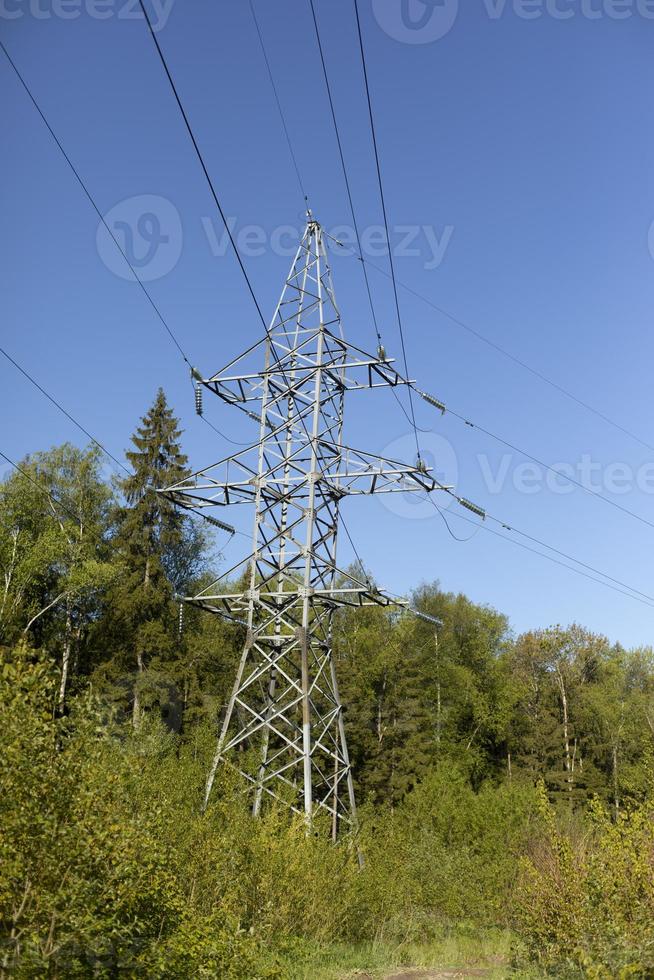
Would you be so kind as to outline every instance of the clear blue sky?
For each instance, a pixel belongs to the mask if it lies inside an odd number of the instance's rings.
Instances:
[[[539,5],[467,0],[445,36],[429,41],[404,24],[399,0],[360,0],[390,224],[427,228],[414,243],[420,254],[396,256],[397,277],[444,309],[652,443],[654,263],[647,239],[654,216],[654,130],[651,124],[654,28],[645,4],[565,0]],[[192,359],[206,373],[216,370],[261,332],[232,254],[214,255],[219,221],[146,28],[127,1],[2,0],[1,37],[103,211],[128,222],[151,209],[169,238],[149,267],[151,293]],[[137,285],[115,274],[106,243],[97,244],[98,220],[9,67],[1,55],[3,154],[3,344],[116,455],[123,454],[135,424],[162,384],[183,423],[185,448],[196,467],[226,456],[231,447],[195,417],[187,372]],[[246,1],[176,0],[158,35],[224,205],[237,227],[259,225],[267,244],[280,225],[302,226],[302,204]],[[439,517],[416,516],[409,503],[393,514],[380,500],[348,500],[343,510],[359,550],[381,584],[397,592],[430,579],[508,613],[515,630],[576,621],[630,645],[654,642],[654,611],[480,531],[468,544],[452,541]],[[564,397],[401,289],[410,370],[419,383],[462,413],[550,463],[646,466],[654,454]],[[519,491],[521,456],[509,460],[500,492],[490,486],[508,450],[419,402],[418,422],[438,434],[422,436],[445,477],[490,512],[654,596],[653,530],[578,490],[570,494]],[[312,208],[327,230],[350,221],[307,0],[255,1]],[[364,229],[381,221],[351,0],[316,0],[359,220]],[[83,443],[82,435],[4,361],[0,365],[3,430],[0,448],[15,458],[66,440]],[[360,393],[348,402],[347,442],[376,451],[413,452],[407,422],[388,393]],[[341,254],[331,263],[346,336],[370,348],[373,337],[359,263]],[[269,245],[245,259],[263,309],[271,314],[290,260]],[[399,340],[388,278],[371,272],[386,349],[399,357]],[[411,0],[408,14],[437,34],[457,12],[452,0],[433,10]],[[207,413],[217,426],[240,440],[254,437],[242,419],[206,397]],[[634,487],[612,498],[654,522],[654,480],[648,490]],[[237,536],[225,555],[231,565],[248,544]],[[447,245],[439,265],[433,263],[433,238]],[[233,523],[248,530],[246,509],[233,511]],[[452,529],[465,537],[472,528],[451,517]],[[140,261],[148,242],[134,240],[134,254]],[[120,203],[146,194],[161,201]],[[352,557],[343,538],[341,566]]]

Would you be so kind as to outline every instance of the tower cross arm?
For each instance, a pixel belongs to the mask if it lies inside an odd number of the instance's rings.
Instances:
[[[276,354],[265,369],[251,363],[251,351],[232,361],[222,370],[206,378],[198,379],[200,383],[227,403],[241,407],[261,399],[266,383],[278,384],[286,393],[298,391],[320,370],[338,388],[344,391],[363,390],[416,384],[414,380],[404,378],[394,367],[395,359],[387,357],[382,348],[375,356],[347,342],[331,333],[323,324],[322,331],[327,340],[319,358],[314,349],[307,345],[290,349],[286,334],[281,340],[273,331],[269,336]],[[243,370],[233,371],[239,365]]]
[[[439,482],[432,474],[432,468],[423,463],[411,464],[394,460],[349,447],[342,447],[334,465],[320,477],[321,481],[329,487],[335,497],[380,493],[421,491],[429,493],[436,491],[450,492],[453,488]]]

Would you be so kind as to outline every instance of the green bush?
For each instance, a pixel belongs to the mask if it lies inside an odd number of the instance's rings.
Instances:
[[[525,955],[549,968],[583,970],[585,976],[595,978],[648,978],[654,976],[654,810],[650,803],[621,812],[615,820],[598,800],[591,807],[586,833],[574,836],[562,832],[543,791],[540,805],[547,827],[546,835],[523,861],[517,904],[518,919]]]

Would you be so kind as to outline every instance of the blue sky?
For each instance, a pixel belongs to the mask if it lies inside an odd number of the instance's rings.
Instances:
[[[470,0],[463,6],[408,0],[408,27],[399,0],[359,0],[398,279],[652,444],[651,374],[654,289],[654,137],[648,121],[654,78],[654,4],[625,0]],[[222,228],[145,25],[127,0],[1,0],[0,34],[103,213],[111,212],[140,262],[159,233],[169,238],[142,269],[153,297],[193,362],[209,374],[260,335],[260,325],[232,254],[221,247]],[[187,371],[138,286],[120,275],[93,211],[6,61],[0,55],[1,121],[6,138],[3,156],[3,345],[114,453],[122,456],[136,422],[162,384],[183,423],[185,449],[197,468],[229,454],[231,446],[195,417]],[[244,259],[265,313],[272,313],[289,264],[283,225],[302,230],[302,203],[247,2],[160,1],[153,15],[158,36],[225,208],[247,253]],[[452,408],[549,463],[589,464],[609,497],[654,522],[653,452],[549,387],[402,288],[400,294],[411,375]],[[504,611],[516,630],[576,621],[630,645],[654,642],[653,611],[482,531],[465,544],[452,540],[439,517],[405,502],[391,510],[380,499],[345,502],[344,513],[358,549],[382,585],[398,593],[428,579]],[[653,596],[653,530],[578,489],[562,495],[519,467],[526,461],[481,434],[419,402],[416,407],[425,450],[443,476],[491,513]],[[327,231],[351,223],[307,0],[254,0],[311,206]],[[359,222],[374,243],[381,216],[351,0],[315,0]],[[14,458],[65,440],[84,442],[80,433],[4,361],[0,365],[3,430],[0,448]],[[412,458],[410,427],[388,393],[353,394],[348,404],[347,441],[354,446]],[[370,349],[374,339],[359,262],[343,254],[333,256],[332,269],[346,336]],[[389,279],[371,269],[374,296],[387,351],[401,356]],[[254,438],[247,422],[206,397],[207,416],[222,430],[239,441]],[[232,565],[247,544],[237,536],[224,557]],[[449,508],[451,527],[462,537],[472,531]],[[233,513],[232,522],[249,531],[244,508]],[[151,212],[159,225],[146,218],[141,239],[133,222]],[[343,538],[340,565],[352,557]],[[370,259],[387,269],[383,253]]]

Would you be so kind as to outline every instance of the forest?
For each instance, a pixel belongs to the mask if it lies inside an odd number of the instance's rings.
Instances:
[[[0,497],[0,977],[338,977],[391,964],[432,965],[431,958],[483,949],[488,976],[654,977],[654,654],[651,647],[628,649],[573,623],[516,635],[503,613],[441,590],[437,581],[416,584],[412,605],[442,622],[438,628],[415,617],[379,607],[337,613],[334,646],[360,819],[357,838],[332,844],[318,822],[314,833],[273,805],[254,821],[229,770],[222,770],[210,807],[202,813],[204,782],[243,641],[243,628],[187,606],[182,619],[175,597],[209,581],[219,566],[221,537],[150,491],[178,481],[189,471],[178,423],[161,390],[133,433],[125,462],[132,475],[106,480],[100,449],[65,444],[29,455],[3,482]]]

